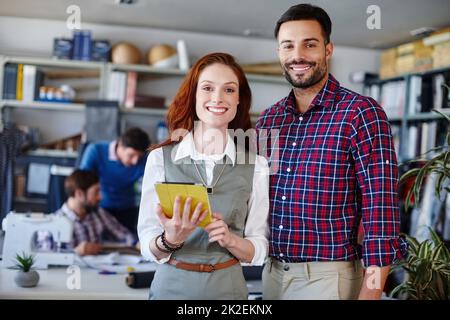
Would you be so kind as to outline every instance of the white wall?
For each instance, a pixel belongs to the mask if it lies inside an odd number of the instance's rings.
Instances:
[[[134,27],[128,27],[112,25],[90,24],[84,23],[81,28],[92,30],[94,39],[107,39],[114,43],[122,41],[128,41],[135,44],[144,54],[153,45],[159,43],[167,43],[175,46],[177,40],[182,39],[186,41],[190,56],[195,59],[209,52],[218,51],[228,52],[235,56],[241,64],[277,61],[275,40],[209,34]],[[28,55],[51,56],[53,40],[54,37],[71,37],[71,31],[66,28],[65,21],[35,19],[0,16],[0,53],[12,53],[18,55]],[[336,46],[334,52],[331,71],[342,85],[358,92],[362,92],[362,85],[349,83],[349,74],[353,71],[363,71],[377,72],[379,63],[379,52],[375,50],[368,50],[355,48]],[[258,83],[252,83],[252,87],[254,99],[254,111],[261,111],[272,103],[281,98],[289,91],[289,85]],[[174,85],[173,92],[177,89]]]

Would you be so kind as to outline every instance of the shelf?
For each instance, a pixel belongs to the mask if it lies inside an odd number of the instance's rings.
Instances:
[[[171,76],[185,76],[188,72],[179,69],[173,68],[158,68],[147,65],[139,64],[119,64],[109,63],[109,67],[114,71],[122,71],[126,72],[133,71],[142,73]],[[250,81],[264,82],[271,83],[288,84],[284,77],[280,76],[264,75],[258,74],[246,73],[247,79]]]
[[[119,111],[123,114],[139,115],[156,116],[163,116],[165,117],[167,113],[167,109],[162,109],[164,108],[159,109],[155,108],[141,108],[137,107],[133,108],[127,108],[121,107]]]
[[[409,74],[407,75],[412,75],[423,76],[432,75],[438,73],[449,72],[450,70],[450,66],[446,67],[440,68],[424,71],[422,72],[418,72]]]
[[[179,69],[173,68],[158,68],[147,65],[139,64],[120,64],[108,63],[111,70],[118,71],[124,71],[126,72],[133,71],[141,73],[158,74],[162,75],[183,76],[187,74],[187,72]]]
[[[69,111],[75,111],[82,112],[86,108],[84,104],[66,103],[35,102],[25,103],[21,101],[11,100],[0,100],[0,107],[5,107],[22,108],[32,110],[46,110]],[[146,108],[141,108],[137,107],[133,108],[126,108],[122,107],[119,109],[121,114],[152,116],[161,117],[166,117],[168,109]],[[261,112],[251,112],[250,114],[252,121],[257,119]]]
[[[45,199],[36,198],[22,197],[15,197],[14,200],[14,202],[19,203],[27,203],[32,204],[45,205],[47,204],[47,200]]]
[[[431,120],[442,119],[442,117],[440,114],[433,112],[423,112],[425,113],[420,113],[409,115],[405,118],[409,121],[424,120]],[[450,116],[450,110],[439,110],[445,114]]]
[[[398,116],[391,116],[393,117],[388,116],[388,121],[395,122],[400,122],[404,119],[402,117]]]
[[[40,156],[45,157],[72,158],[77,159],[78,155],[77,151],[58,150],[46,149],[37,149],[35,150],[31,150],[29,151],[24,155],[29,156]]]
[[[85,105],[78,103],[69,103],[47,102],[40,102],[36,101],[30,102],[26,102],[15,100],[0,100],[0,107],[10,107],[28,109],[47,110],[70,111],[76,111],[80,112],[85,110]]]
[[[378,85],[389,82],[404,80],[408,77],[413,76],[421,76],[421,77],[435,74],[437,73],[450,72],[450,65],[449,67],[439,68],[425,71],[421,72],[416,72],[408,73],[389,78],[383,79],[376,79],[370,80],[365,83],[365,85],[371,85],[378,84]]]
[[[3,62],[6,63],[10,63],[27,64],[32,65],[54,67],[84,69],[101,69],[104,67],[104,63],[100,62],[87,61],[69,60],[58,59],[44,58],[38,58],[18,57],[2,56]]]
[[[375,79],[369,80],[363,85],[367,86],[374,85],[380,85],[389,82],[391,82],[405,80],[405,76],[396,76],[394,77],[382,79]]]

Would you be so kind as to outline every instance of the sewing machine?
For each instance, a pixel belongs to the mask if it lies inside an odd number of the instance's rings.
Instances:
[[[35,268],[48,268],[49,265],[70,265],[74,264],[75,254],[64,249],[65,244],[70,244],[73,234],[73,223],[66,217],[62,215],[35,213],[20,213],[10,212],[4,219],[2,223],[2,228],[5,232],[3,252],[3,267],[12,267],[16,265],[16,254],[32,254],[35,258]]]

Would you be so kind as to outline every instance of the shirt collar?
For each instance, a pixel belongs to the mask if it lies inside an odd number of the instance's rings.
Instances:
[[[110,142],[108,152],[108,159],[111,161],[118,161],[117,154],[116,155],[117,140],[113,140],[115,141]]]
[[[226,156],[231,160],[233,167],[236,159],[236,153],[235,144],[232,137],[227,131],[227,141],[224,152],[220,154],[214,155],[206,155],[198,152],[195,147],[192,131],[187,134],[179,144],[175,156],[174,161],[177,161],[183,158],[188,157],[195,161],[202,160],[210,160],[217,161],[223,159],[224,156]]]
[[[74,222],[79,221],[81,221],[77,214],[72,210],[71,210],[66,201],[61,208],[61,212],[62,210],[63,214],[67,216],[70,220]]]
[[[340,83],[335,79],[333,75],[329,74],[328,80],[324,86],[317,94],[313,100],[310,106],[319,106],[327,108],[332,108],[334,105],[335,97],[337,92],[340,88]],[[298,111],[295,97],[294,90],[291,90],[289,94],[286,98],[284,102],[284,106]]]

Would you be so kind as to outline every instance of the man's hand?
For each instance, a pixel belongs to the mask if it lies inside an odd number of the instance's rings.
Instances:
[[[99,253],[102,249],[102,245],[97,243],[82,241],[74,250],[79,256],[90,255],[95,255]]]
[[[380,300],[381,298],[384,287],[387,277],[389,273],[390,266],[381,267],[373,266],[369,266],[366,270],[361,290],[358,299],[361,300]]]

